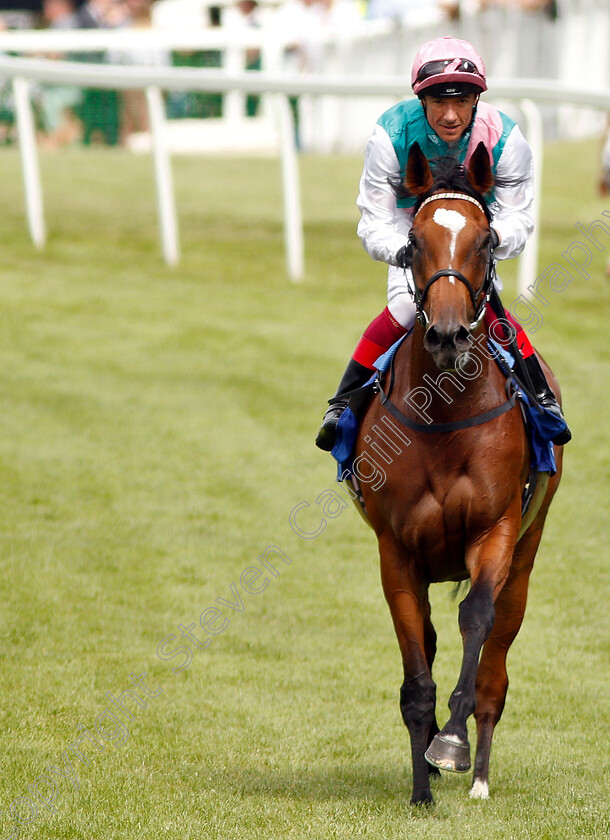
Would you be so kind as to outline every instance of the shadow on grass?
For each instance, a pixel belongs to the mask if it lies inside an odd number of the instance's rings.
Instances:
[[[251,768],[242,767],[233,771],[225,769],[220,773],[209,777],[207,783],[218,792],[223,792],[229,795],[238,793],[245,797],[269,797],[306,802],[330,802],[345,801],[380,804],[391,802],[410,807],[411,785],[411,769],[389,769],[376,765],[358,765],[357,766],[331,765],[316,770],[306,769],[299,771],[282,771],[257,767]],[[431,782],[435,800],[445,785],[449,791],[458,782],[464,782],[464,795],[467,796],[469,784],[457,779],[452,780],[433,778]],[[430,809],[420,806],[413,811],[427,813]]]

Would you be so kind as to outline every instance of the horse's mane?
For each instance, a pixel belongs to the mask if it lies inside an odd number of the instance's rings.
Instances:
[[[452,156],[440,156],[429,161],[434,180],[432,187],[417,197],[413,210],[414,215],[423,202],[431,195],[442,190],[463,193],[477,200],[483,208],[488,221],[491,222],[491,215],[484,196],[470,185],[465,167]],[[397,199],[414,197],[404,183],[404,179],[388,178],[389,183],[396,195]]]

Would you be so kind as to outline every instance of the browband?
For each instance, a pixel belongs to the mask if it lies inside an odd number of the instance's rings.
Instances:
[[[422,208],[432,201],[443,199],[457,199],[467,201],[473,204],[485,215],[486,215],[485,211],[482,206],[481,203],[474,198],[466,194],[453,192],[446,192],[444,193],[439,193],[432,195],[425,199],[419,207],[414,217],[419,213]]]

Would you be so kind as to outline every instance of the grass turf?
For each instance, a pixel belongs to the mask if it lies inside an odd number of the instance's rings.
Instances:
[[[532,337],[559,376],[574,437],[534,571],[524,626],[508,659],[512,687],[494,743],[490,801],[471,802],[466,779],[445,774],[435,786],[435,808],[411,809],[408,737],[399,714],[400,657],[378,580],[375,540],[350,507],[322,520],[319,495],[335,488],[333,463],[312,444],[324,405],[361,330],[385,303],[385,271],[365,256],[355,236],[358,158],[303,158],[301,163],[306,229],[307,282],[293,286],[284,277],[279,166],[271,160],[177,159],[174,164],[183,247],[183,264],[170,271],[159,260],[151,161],[116,151],[89,148],[42,157],[49,242],[43,254],[33,251],[25,231],[18,157],[13,149],[0,153],[3,197],[0,353],[3,433],[0,442],[0,527],[2,576],[0,745],[3,758],[0,833],[41,838],[337,838],[358,837],[579,838],[608,836],[608,617],[607,531],[608,469],[604,270],[610,239],[563,291],[549,293],[541,327]],[[604,219],[607,204],[594,194],[597,146],[593,143],[549,145],[546,152],[540,269],[568,265],[562,253],[585,236],[574,226]],[[460,646],[450,586],[431,592],[440,645],[435,671],[441,720],[459,668]],[[186,642],[179,629],[198,625],[200,612],[212,608],[209,627],[219,631],[208,648],[159,659]],[[291,512],[301,504],[299,523],[320,535],[305,541],[291,526]],[[514,267],[506,266],[504,302],[515,297]],[[129,680],[145,671],[148,694]],[[101,753],[82,731],[99,734]]]

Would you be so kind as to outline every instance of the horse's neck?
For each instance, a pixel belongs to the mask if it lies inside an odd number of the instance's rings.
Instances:
[[[410,362],[406,380],[397,383],[400,390],[404,390],[403,397],[410,406],[420,406],[427,404],[426,412],[432,416],[435,422],[442,422],[462,413],[465,407],[469,412],[486,410],[497,403],[498,394],[502,387],[502,376],[495,373],[497,369],[487,350],[485,334],[482,326],[474,333],[471,355],[472,359],[462,371],[444,372],[437,368],[430,353],[423,347],[424,329],[417,323],[413,332],[410,350]]]

